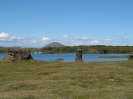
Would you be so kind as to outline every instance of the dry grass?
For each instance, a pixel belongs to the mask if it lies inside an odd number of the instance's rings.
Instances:
[[[89,62],[77,63],[73,62],[69,63],[59,62],[50,62],[28,61],[24,61],[13,63],[8,63],[0,61],[0,99],[133,99],[133,61],[108,62]]]

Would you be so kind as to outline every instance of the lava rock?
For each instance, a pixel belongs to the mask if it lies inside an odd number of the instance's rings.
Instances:
[[[3,60],[3,61],[14,62],[16,61],[27,60],[33,59],[31,55],[30,50],[26,50],[20,49],[9,48],[8,51],[7,57],[6,55]]]
[[[82,57],[82,50],[81,49],[77,49],[76,53],[76,57],[75,61],[78,62],[83,62]]]

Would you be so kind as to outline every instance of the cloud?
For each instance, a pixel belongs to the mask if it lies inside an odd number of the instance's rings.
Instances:
[[[87,37],[82,37],[78,36],[74,38],[69,40],[67,44],[74,45],[79,46],[77,45],[82,45],[87,44],[85,43],[89,40],[88,39]]]
[[[18,37],[14,35],[10,35],[7,33],[3,32],[1,33],[0,34],[0,46],[24,46],[29,47],[27,46],[34,47],[42,47],[49,43],[54,42],[55,42],[55,41],[63,44],[67,46],[71,46],[86,45],[100,44],[107,45],[132,45],[133,43],[133,39],[124,37],[114,38],[111,39],[107,38],[102,40],[98,39],[90,39],[86,37],[79,37],[81,36],[73,37],[68,36],[70,37],[66,36],[68,35],[61,36],[65,38],[66,39],[60,38],[53,38],[45,37],[45,36],[41,38],[33,37],[26,37],[24,38]]]
[[[99,44],[99,41],[98,40],[94,40],[90,43],[93,44]]]
[[[10,39],[9,35],[6,33],[2,32],[1,34],[0,32],[0,41],[5,41]]]
[[[69,44],[76,45],[82,45],[84,43],[81,41],[77,41],[75,38],[74,40],[70,40],[69,43]]]
[[[3,32],[1,33],[0,34],[0,41],[12,41],[16,39],[18,39],[14,36],[12,36],[4,32]]]
[[[66,38],[69,37],[67,36],[69,35],[65,35],[61,37]]]
[[[24,37],[26,38],[17,37],[13,35],[9,35],[8,33],[3,32],[1,33],[0,34],[0,42],[1,40],[0,44],[3,46],[6,46],[4,45],[9,46],[42,46],[42,47],[46,45],[44,44],[48,44],[48,43],[56,41],[68,46],[79,45],[84,45],[88,40],[88,38],[86,37],[82,37],[78,36],[74,38],[68,38],[68,36],[66,35],[62,36],[67,39],[59,39],[51,38],[53,39],[46,37],[39,38],[35,37]]]
[[[88,38],[86,37],[81,38],[84,40],[88,40]]]
[[[46,42],[44,41],[49,41],[51,39],[47,37],[43,37],[42,40],[42,41]]]
[[[4,39],[9,37],[10,36],[6,33],[2,32],[1,34],[0,32],[0,39]]]
[[[38,41],[34,40],[31,40],[31,42],[36,43]]]
[[[3,46],[44,46],[45,44],[51,42],[49,41],[53,42],[52,41],[50,38],[46,37],[41,38],[33,37],[24,37],[26,38],[17,37],[13,35],[9,35],[8,33],[3,32],[1,33],[0,34],[0,45]]]

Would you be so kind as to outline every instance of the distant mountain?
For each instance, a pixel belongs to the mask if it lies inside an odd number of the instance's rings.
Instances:
[[[50,43],[43,47],[62,47],[66,46],[57,42],[53,42],[51,43]]]

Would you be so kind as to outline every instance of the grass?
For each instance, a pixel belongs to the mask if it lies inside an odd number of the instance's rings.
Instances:
[[[132,60],[128,61],[106,62],[84,62],[80,63],[72,62],[48,62],[29,60],[31,61],[23,61],[12,63],[4,62],[0,61],[0,99],[133,99],[133,62]]]
[[[99,58],[128,58],[130,57],[126,55],[124,56],[99,56]]]

